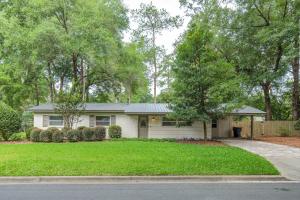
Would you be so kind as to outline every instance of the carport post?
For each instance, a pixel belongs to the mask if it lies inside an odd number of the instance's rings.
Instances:
[[[254,117],[255,116],[251,115],[251,137],[250,135],[251,139],[252,141],[254,137],[253,130],[254,132]]]

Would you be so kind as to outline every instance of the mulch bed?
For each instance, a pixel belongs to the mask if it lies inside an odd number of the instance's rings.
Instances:
[[[189,144],[207,145],[216,146],[224,146],[225,144],[220,141],[210,140],[206,141],[202,140],[179,140],[176,142],[180,143]]]
[[[29,141],[0,141],[0,144],[30,144],[33,142]]]
[[[254,139],[261,141],[268,142],[276,144],[288,145],[289,146],[296,147],[300,148],[300,136],[283,137],[275,136],[262,136]]]

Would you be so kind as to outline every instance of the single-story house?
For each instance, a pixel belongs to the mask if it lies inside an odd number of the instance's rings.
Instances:
[[[167,104],[137,103],[126,104],[120,103],[86,103],[85,106],[84,112],[80,117],[78,123],[74,124],[74,128],[81,126],[90,127],[103,126],[107,127],[114,124],[121,126],[122,130],[122,137],[131,138],[174,138],[179,139],[188,138],[201,139],[204,137],[203,124],[199,121],[187,122],[189,121],[178,121],[168,118],[166,115],[172,112],[169,108]],[[218,120],[214,120],[208,123],[208,138],[224,138],[232,136],[231,120],[233,115],[249,115],[253,119],[253,115],[264,115],[264,112],[248,106],[245,106],[241,108],[234,110],[224,118]],[[34,113],[34,127],[45,129],[52,127],[62,128],[64,125],[63,118],[56,113],[55,112],[55,104],[44,104],[32,107],[30,110]]]

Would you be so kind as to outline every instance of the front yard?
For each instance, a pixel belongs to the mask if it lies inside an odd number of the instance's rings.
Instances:
[[[40,143],[30,144],[0,144],[0,176],[70,176],[101,175],[277,175],[278,171],[267,161],[263,158],[245,151],[238,148],[226,146],[211,145],[183,144],[172,142],[142,141],[107,141],[103,142],[92,142],[53,144]]]

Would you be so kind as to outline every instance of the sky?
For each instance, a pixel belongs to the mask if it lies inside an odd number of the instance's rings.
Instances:
[[[184,18],[184,23],[181,27],[177,29],[173,29],[172,31],[163,31],[161,35],[158,36],[157,40],[157,44],[161,46],[162,44],[167,49],[167,53],[172,53],[174,49],[173,45],[175,42],[184,31],[186,28],[189,21],[189,18],[185,17],[185,13],[183,8],[180,8],[180,5],[179,0],[123,0],[124,4],[130,9],[137,9],[141,3],[149,3],[152,1],[153,5],[154,5],[159,8],[163,8],[167,10],[171,16],[175,16],[178,15]],[[126,41],[130,41],[130,32],[126,32],[124,36],[124,40]],[[133,30],[136,27],[134,22],[130,21],[130,26]]]

